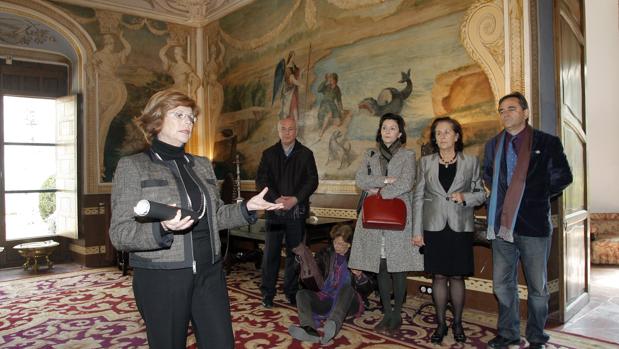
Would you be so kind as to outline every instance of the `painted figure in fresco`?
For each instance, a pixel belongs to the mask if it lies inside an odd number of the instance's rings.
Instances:
[[[381,91],[378,97],[378,100],[370,97],[364,99],[359,103],[358,108],[367,110],[375,116],[381,116],[387,113],[399,114],[403,108],[404,102],[412,93],[412,81],[410,77],[411,74],[410,69],[406,72],[401,72],[401,79],[398,83],[406,83],[406,87],[401,90],[391,87],[386,88]]]
[[[320,135],[320,139],[332,120],[335,126],[339,126],[341,124],[341,120],[343,109],[340,87],[337,85],[338,81],[338,77],[337,73],[327,73],[323,82],[319,86],[317,91],[323,95],[319,108],[318,115],[319,126],[321,126]]]
[[[199,77],[195,73],[193,67],[186,61],[183,49],[181,46],[173,45],[169,41],[160,49],[159,54],[160,58],[163,64],[163,69],[174,79],[174,85],[169,88],[189,95],[195,97],[198,88],[201,82]],[[170,47],[174,47],[173,51],[174,61],[170,61],[167,56],[167,52]]]
[[[224,90],[222,85],[218,80],[220,71],[224,64],[223,60],[225,53],[225,48],[222,43],[218,40],[219,53],[216,45],[210,45],[208,59],[205,64],[205,73],[207,88],[208,107],[210,111],[209,115],[215,126],[213,132],[216,132],[219,118],[224,101]]]
[[[292,118],[298,121],[299,113],[299,88],[301,87],[300,76],[301,71],[294,61],[295,52],[290,50],[287,59],[282,59],[277,65],[274,76],[274,85],[272,104],[275,100],[275,96],[279,93],[281,97],[281,107],[279,115],[279,119]]]
[[[110,126],[110,125],[115,116],[121,111],[127,100],[127,90],[125,86],[124,81],[117,76],[117,70],[119,66],[126,63],[127,57],[131,51],[131,47],[128,41],[124,38],[122,30],[117,36],[124,49],[115,52],[115,39],[113,34],[105,34],[103,37],[103,47],[93,55],[95,69],[97,73],[98,92],[98,101],[99,123],[100,130],[99,137],[99,146],[102,153]],[[103,156],[101,156],[101,163],[103,163]],[[105,169],[101,166],[102,171]]]
[[[343,135],[342,130],[337,129],[333,131],[330,137],[328,145],[328,157],[325,166],[329,164],[332,161],[339,161],[339,165],[338,169],[346,168],[351,165],[352,161],[352,155],[351,151],[352,145]]]

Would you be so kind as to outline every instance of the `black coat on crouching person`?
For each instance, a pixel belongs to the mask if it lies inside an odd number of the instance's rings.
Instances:
[[[334,338],[339,331],[345,319],[349,316],[359,317],[364,310],[364,300],[373,290],[373,285],[369,277],[360,271],[348,269],[348,264],[350,241],[353,229],[348,225],[337,225],[331,230],[332,244],[324,248],[315,255],[316,262],[325,280],[324,285],[318,292],[307,289],[302,289],[298,291],[296,298],[300,324],[289,326],[289,332],[294,338],[301,341],[328,343]],[[322,338],[317,331],[319,324],[324,321]]]

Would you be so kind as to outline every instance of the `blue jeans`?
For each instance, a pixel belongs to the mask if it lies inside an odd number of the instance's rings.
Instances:
[[[265,243],[264,252],[262,263],[262,275],[261,292],[264,297],[273,298],[276,293],[276,282],[280,265],[281,249],[283,240],[285,240],[286,248],[286,256],[283,288],[286,295],[294,300],[298,287],[298,269],[295,264],[295,255],[291,250],[304,240],[305,219],[295,219],[297,220],[275,221],[267,220],[266,225]]]
[[[518,272],[517,274],[518,260],[522,263],[527,285],[528,295],[527,301],[528,317],[525,335],[527,340],[534,343],[546,343],[550,337],[543,331],[547,319],[549,294],[547,287],[547,266],[551,245],[551,237],[530,237],[514,234],[514,243],[510,243],[498,238],[492,241],[493,261],[493,290],[499,302],[498,335],[511,340],[520,339],[519,321]]]

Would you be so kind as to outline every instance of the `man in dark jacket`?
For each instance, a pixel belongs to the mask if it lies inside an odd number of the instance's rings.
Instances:
[[[309,199],[318,186],[318,176],[315,161],[312,151],[296,140],[297,128],[296,121],[292,118],[286,118],[278,121],[278,132],[280,141],[265,150],[257,171],[256,184],[258,191],[268,186],[268,193],[264,196],[267,201],[284,204],[284,210],[275,214],[267,211],[266,218],[266,228],[265,245],[262,266],[262,279],[261,290],[263,298],[263,306],[271,309],[276,291],[275,287],[279,268],[282,242],[285,238],[287,258],[285,263],[284,286],[284,291],[288,301],[292,304],[296,304],[296,293],[298,289],[298,271],[295,267],[294,255],[292,249],[302,242],[304,237],[305,221],[309,213]]]
[[[515,92],[500,98],[498,110],[505,129],[486,144],[484,162],[484,183],[491,191],[488,207],[488,239],[492,240],[493,262],[493,289],[499,303],[498,335],[487,343],[490,348],[506,348],[520,343],[518,280],[517,266],[520,259],[526,279],[528,294],[528,316],[525,336],[532,348],[544,348],[549,336],[543,332],[548,313],[547,265],[551,244],[552,226],[550,216],[550,200],[561,193],[572,181],[572,174],[561,144],[560,140],[556,137],[534,129],[527,123],[530,113],[526,99],[521,93]]]

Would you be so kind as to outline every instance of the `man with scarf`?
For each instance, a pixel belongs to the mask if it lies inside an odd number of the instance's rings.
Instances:
[[[500,98],[498,111],[505,129],[487,143],[485,149],[483,178],[485,185],[491,192],[488,204],[488,239],[492,241],[493,261],[493,290],[499,302],[498,335],[487,343],[490,348],[506,348],[520,343],[518,282],[517,265],[521,261],[527,284],[528,296],[527,302],[528,316],[525,335],[530,348],[544,348],[549,337],[544,331],[548,313],[547,263],[551,246],[552,226],[550,216],[550,200],[561,193],[572,181],[572,174],[559,138],[532,128],[528,123],[530,113],[526,99],[521,93],[515,92]]]

